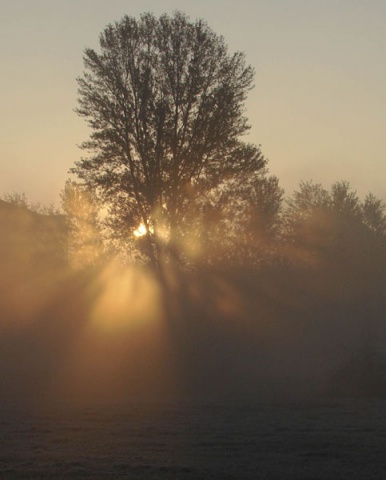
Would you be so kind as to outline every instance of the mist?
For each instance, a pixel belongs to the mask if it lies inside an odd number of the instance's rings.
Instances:
[[[2,401],[35,405],[68,401],[83,403],[156,402],[213,402],[217,404],[246,403],[262,400],[275,401],[346,397],[383,397],[386,391],[384,353],[386,334],[384,318],[385,239],[350,233],[349,225],[331,240],[333,218],[312,221],[297,242],[277,241],[275,253],[260,255],[258,264],[243,262],[224,262],[218,246],[219,262],[206,264],[202,259],[191,269],[169,261],[161,278],[149,265],[121,261],[109,255],[83,268],[71,266],[67,247],[71,242],[64,216],[35,213],[25,208],[2,201],[0,216],[2,233],[0,310],[1,314],[0,387]],[[345,241],[344,250],[338,244],[343,234]]]

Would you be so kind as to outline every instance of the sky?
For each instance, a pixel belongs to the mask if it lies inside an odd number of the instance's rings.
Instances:
[[[77,78],[83,71],[82,53],[86,47],[98,49],[98,36],[108,24],[120,19],[126,14],[138,17],[142,12],[170,13],[178,9],[189,15],[192,20],[203,18],[216,33],[223,35],[231,51],[244,51],[247,63],[255,68],[255,86],[246,103],[246,113],[252,128],[247,140],[260,145],[263,153],[269,160],[270,173],[277,176],[287,195],[291,195],[301,180],[313,180],[328,187],[337,180],[348,180],[361,197],[370,191],[386,200],[386,16],[386,0],[194,0],[140,0],[0,0],[0,195],[7,193],[25,193],[30,202],[53,203],[59,206],[59,194],[69,176],[68,171],[82,154],[78,145],[88,138],[89,131],[84,121],[74,113],[77,103]]]

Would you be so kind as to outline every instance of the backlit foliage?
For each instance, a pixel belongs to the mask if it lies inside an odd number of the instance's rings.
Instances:
[[[213,200],[216,191],[227,181],[237,188],[247,180],[258,178],[267,163],[257,146],[245,143],[240,138],[250,130],[244,115],[244,102],[253,82],[253,69],[245,64],[244,54],[237,52],[230,55],[222,37],[213,32],[203,20],[192,22],[184,14],[177,12],[171,16],[163,15],[158,18],[150,14],[143,14],[139,20],[126,16],[103,31],[100,37],[100,51],[86,49],[84,57],[85,72],[79,80],[79,115],[85,118],[92,130],[89,140],[82,147],[91,154],[78,161],[72,171],[107,204],[110,226],[124,238],[142,224],[148,232],[141,241],[143,253],[156,264],[161,255],[181,247],[178,230],[192,231],[189,222],[192,208],[197,208],[203,198]]]

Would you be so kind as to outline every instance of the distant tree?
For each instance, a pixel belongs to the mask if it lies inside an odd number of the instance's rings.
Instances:
[[[329,193],[321,184],[316,184],[312,182],[301,182],[298,191],[293,192],[293,196],[287,199],[286,217],[287,221],[287,229],[291,232],[293,228],[304,219],[308,218],[316,209],[328,208],[331,201]]]
[[[30,202],[28,201],[25,193],[19,193],[13,192],[15,193],[8,193],[1,195],[1,199],[13,205],[29,209]]]
[[[9,262],[16,269],[30,268],[34,269],[39,268],[42,273],[47,267],[64,267],[67,260],[67,230],[64,216],[53,204],[45,205],[38,202],[34,203],[29,201],[24,193],[3,194],[0,198],[1,207],[0,222],[2,231],[0,245],[4,258],[1,263]]]
[[[241,216],[240,233],[240,243],[246,253],[246,261],[249,263],[259,261],[276,253],[277,242],[280,235],[283,197],[284,191],[279,186],[279,181],[277,177],[272,176],[261,178],[254,182],[247,188],[243,191],[244,208]]]
[[[85,50],[84,58],[85,72],[79,80],[79,105],[78,114],[87,120],[92,130],[90,139],[81,146],[91,154],[77,162],[72,172],[107,205],[110,225],[126,239],[136,231],[143,235],[141,241],[142,251],[157,265],[163,251],[181,252],[181,240],[193,228],[190,222],[194,212],[211,204],[220,209],[225,196],[218,193],[231,187],[236,190],[248,182],[258,181],[265,173],[266,160],[257,146],[243,142],[241,138],[250,128],[244,115],[244,102],[253,82],[253,69],[245,64],[244,54],[237,52],[230,55],[222,37],[213,32],[203,20],[192,22],[183,14],[178,12],[171,16],[163,15],[157,18],[151,14],[143,14],[139,20],[126,16],[103,31],[100,37],[100,52],[90,49]]]
[[[361,211],[365,225],[378,237],[382,238],[386,238],[386,208],[385,204],[383,200],[379,199],[370,193],[366,196],[365,200],[361,206]]]
[[[345,260],[357,262],[366,255],[368,259],[370,252],[375,248],[386,246],[386,220],[384,202],[370,193],[362,203],[355,191],[352,190],[348,182],[341,181],[333,184],[330,191],[324,189],[322,185],[311,182],[302,182],[299,189],[288,199],[285,214],[285,235],[288,244],[293,246],[294,251],[306,258],[332,256],[338,263]]]
[[[94,264],[100,257],[103,251],[101,233],[101,223],[99,217],[99,206],[95,194],[86,187],[82,186],[68,179],[60,196],[61,198],[61,205],[66,217],[68,228],[68,256],[71,264],[75,267],[85,267]]]
[[[11,204],[28,210],[42,215],[60,215],[61,211],[53,203],[47,204],[43,204],[40,202],[30,202],[27,198],[26,194],[24,193],[7,193],[0,196],[0,200],[1,199]]]
[[[280,232],[281,212],[283,191],[279,186],[278,179],[273,176],[261,176],[250,179],[235,188],[231,183],[218,189],[217,194],[212,200],[205,203],[203,210],[203,229],[197,229],[201,236],[201,242],[206,252],[204,257],[212,263],[223,263],[227,265],[240,266],[245,265],[251,267],[270,257],[275,248],[275,244]]]

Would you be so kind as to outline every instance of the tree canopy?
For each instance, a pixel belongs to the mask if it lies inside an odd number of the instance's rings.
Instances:
[[[266,160],[257,146],[244,142],[241,138],[250,128],[244,115],[244,103],[253,83],[254,70],[246,64],[243,52],[230,53],[222,37],[213,32],[203,20],[192,22],[183,13],[177,12],[170,16],[164,14],[158,18],[148,12],[138,19],[127,16],[106,28],[100,36],[100,52],[87,48],[84,53],[85,72],[79,79],[79,103],[78,114],[86,119],[92,130],[89,140],[81,146],[90,154],[77,162],[72,171],[108,205],[110,222],[122,237],[132,238],[135,230],[141,225],[148,256],[156,262],[165,245],[173,246],[190,225],[192,210],[204,217],[204,206],[222,199],[224,190],[244,191],[248,184],[253,189],[266,174]]]
[[[299,190],[294,192],[293,196],[288,199],[283,229],[285,238],[294,248],[291,252],[307,258],[325,258],[332,267],[336,268],[339,263],[345,261],[352,265],[361,263],[369,267],[372,259],[375,266],[379,262],[379,258],[384,255],[386,226],[385,203],[372,194],[368,194],[362,202],[348,182],[341,181],[333,184],[329,192],[321,184],[310,182],[301,182]]]

